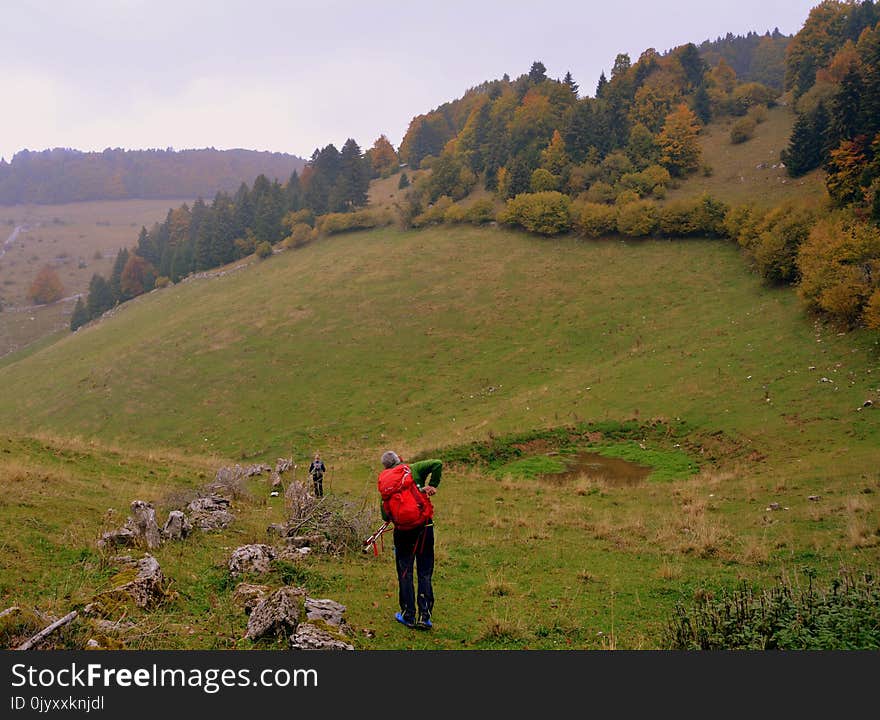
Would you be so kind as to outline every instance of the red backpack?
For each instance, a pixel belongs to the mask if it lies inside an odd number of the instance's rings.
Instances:
[[[382,505],[385,512],[392,521],[396,529],[405,530],[413,529],[422,525],[433,517],[433,507],[428,496],[421,492],[413,480],[410,467],[404,464],[400,464],[394,467],[383,470],[379,476],[377,485],[382,498]]]

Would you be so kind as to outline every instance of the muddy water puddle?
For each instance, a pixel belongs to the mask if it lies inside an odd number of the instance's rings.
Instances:
[[[604,482],[612,486],[631,486],[639,484],[646,480],[653,468],[618,458],[602,456],[596,453],[586,452],[579,452],[566,461],[567,469],[563,472],[544,475],[545,479],[561,483],[582,478],[587,478]]]

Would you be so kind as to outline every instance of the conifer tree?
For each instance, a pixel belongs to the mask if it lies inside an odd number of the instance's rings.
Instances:
[[[86,303],[86,307],[89,319],[94,319],[101,316],[105,312],[113,307],[116,303],[115,299],[109,284],[104,277],[98,274],[94,274],[91,279]]]
[[[123,299],[121,289],[121,274],[129,258],[129,252],[127,248],[123,248],[118,251],[111,273],[109,282],[109,286],[115,302],[121,302]]]
[[[88,312],[81,296],[78,296],[70,321],[70,331],[75,331],[80,327],[86,324],[89,320]]]

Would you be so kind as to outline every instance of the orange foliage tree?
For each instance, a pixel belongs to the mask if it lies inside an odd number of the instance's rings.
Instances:
[[[28,295],[35,304],[47,304],[52,303],[62,298],[64,289],[60,279],[55,271],[50,266],[44,266],[37,274],[30,287]]]

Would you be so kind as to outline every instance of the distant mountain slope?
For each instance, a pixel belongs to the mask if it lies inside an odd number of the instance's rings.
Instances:
[[[63,147],[39,152],[24,150],[16,154],[10,163],[0,159],[0,205],[45,204],[98,200],[179,198],[184,197],[212,197],[219,191],[234,192],[242,182],[251,182],[260,174],[285,182],[294,171],[301,171],[305,165],[304,159],[288,154],[239,149],[219,150],[211,148],[184,150],[139,150],[107,149],[102,152],[83,152]]]

